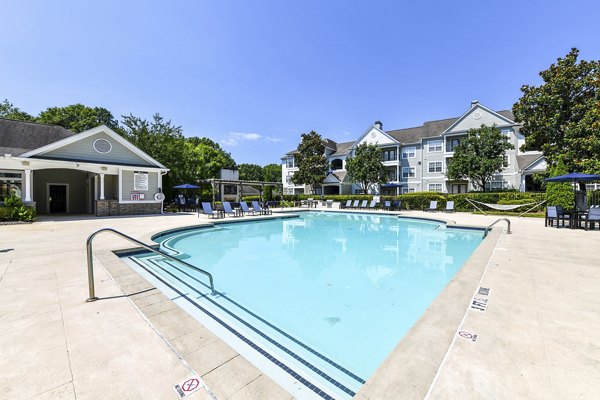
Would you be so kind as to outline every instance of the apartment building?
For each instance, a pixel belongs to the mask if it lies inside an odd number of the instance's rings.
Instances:
[[[531,191],[539,189],[531,178],[534,173],[546,171],[546,160],[540,152],[523,152],[519,149],[524,143],[524,137],[519,134],[519,125],[515,122],[511,110],[494,111],[473,100],[468,110],[460,117],[425,122],[422,126],[385,131],[382,123],[377,121],[367,129],[355,141],[339,143],[329,139],[324,139],[325,155],[330,165],[330,169],[326,175],[320,187],[312,188],[301,185],[295,185],[292,181],[292,176],[298,170],[295,160],[296,150],[286,153],[282,158],[282,179],[285,194],[313,193],[318,194],[356,194],[361,193],[360,189],[349,180],[345,167],[347,158],[353,154],[356,147],[363,143],[376,144],[382,149],[382,161],[388,176],[388,182],[375,189],[378,194],[390,195],[426,191],[445,193],[461,193],[476,189],[471,182],[464,180],[451,180],[446,176],[447,166],[453,155],[454,149],[466,136],[469,130],[484,125],[490,126],[494,125],[506,135],[515,148],[506,152],[507,166],[488,183],[488,189],[517,189],[521,191]]]

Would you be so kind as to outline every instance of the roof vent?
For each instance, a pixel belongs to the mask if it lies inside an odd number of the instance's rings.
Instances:
[[[380,121],[375,121],[374,126],[380,130],[382,130],[383,126],[382,122]]]
[[[471,103],[471,108],[477,105],[479,102],[478,100],[472,100]]]

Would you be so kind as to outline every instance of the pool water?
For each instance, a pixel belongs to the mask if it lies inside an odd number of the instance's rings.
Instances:
[[[154,255],[135,256],[135,268],[180,302],[195,302],[195,312],[213,315],[237,340],[251,342],[256,356],[271,360],[272,369],[287,373],[297,389],[293,394],[299,398],[351,398],[384,360],[469,257],[484,237],[483,230],[450,229],[439,223],[400,218],[396,216],[317,212],[306,212],[299,217],[226,224],[176,233],[160,238],[163,250],[178,253],[183,260],[212,273],[219,296],[210,296],[205,276]]]

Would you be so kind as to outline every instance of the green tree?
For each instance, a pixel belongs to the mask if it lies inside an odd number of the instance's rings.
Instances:
[[[546,196],[547,204],[551,206],[560,206],[567,210],[572,210],[574,205],[574,196],[572,184],[567,182],[563,183],[546,182]],[[555,166],[550,167],[549,174],[551,177],[568,174],[568,170],[560,157]]]
[[[35,122],[37,122],[61,126],[73,132],[77,133],[82,132],[101,125],[105,125],[111,129],[118,131],[119,127],[118,121],[114,118],[111,112],[104,108],[100,107],[89,107],[79,103],[63,107],[50,107],[40,113]]]
[[[204,137],[190,137],[186,139],[193,144],[197,146],[198,145],[204,145],[212,148],[218,152],[225,160],[223,163],[223,168],[235,168],[236,164],[232,157],[230,153],[225,151],[219,144],[208,138]]]
[[[353,157],[349,157],[346,161],[346,169],[350,180],[362,189],[364,193],[367,193],[375,188],[375,185],[385,184],[388,181],[384,166],[381,161],[381,149],[375,144],[361,143],[355,150]]]
[[[523,124],[520,133],[525,136],[524,150],[542,150],[550,165],[554,165],[562,158],[567,170],[588,173],[600,173],[600,61],[578,61],[579,50],[573,48],[564,58],[560,58],[546,70],[539,73],[544,83],[538,86],[523,85],[521,89],[523,96],[512,106],[516,121]]]
[[[268,164],[263,167],[263,180],[266,182],[282,182],[282,168],[281,164]],[[266,186],[264,193],[264,198],[268,200],[272,200],[275,192],[280,192],[281,187]]]
[[[6,99],[0,103],[0,118],[3,118],[24,121],[34,121],[35,119],[33,116],[23,111],[16,107]]]
[[[490,181],[493,175],[501,171],[506,166],[505,157],[506,150],[515,148],[509,141],[507,136],[502,134],[495,126],[488,126],[482,125],[477,129],[472,129],[468,131],[466,138],[462,139],[458,145],[454,150],[454,154],[451,161],[448,166],[447,175],[449,179],[456,180],[467,178],[484,191],[485,191],[485,184]]]
[[[237,166],[239,173],[239,180],[259,181],[263,181],[263,169],[260,165],[244,163]]]
[[[314,194],[316,187],[321,184],[329,167],[328,163],[324,155],[324,146],[322,137],[314,130],[309,133],[305,133],[301,135],[301,142],[298,147],[298,152],[295,156],[296,162],[298,169],[291,178],[294,184],[309,184]]]

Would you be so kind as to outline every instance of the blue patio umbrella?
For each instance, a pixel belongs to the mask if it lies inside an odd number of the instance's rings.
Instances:
[[[574,200],[574,209],[577,208],[575,192],[576,192],[576,183],[581,182],[588,182],[600,180],[600,175],[588,174],[576,173],[578,172],[574,172],[564,175],[557,176],[545,179],[546,182],[556,183],[563,182],[570,182],[573,184]]]
[[[184,184],[183,184],[175,186],[172,188],[179,189],[196,189],[201,187],[191,184],[186,184],[188,183]]]
[[[564,175],[557,176],[545,179],[545,181],[550,182],[570,182],[574,183],[579,182],[589,182],[593,181],[600,180],[600,175],[587,174],[583,174],[575,172]]]

